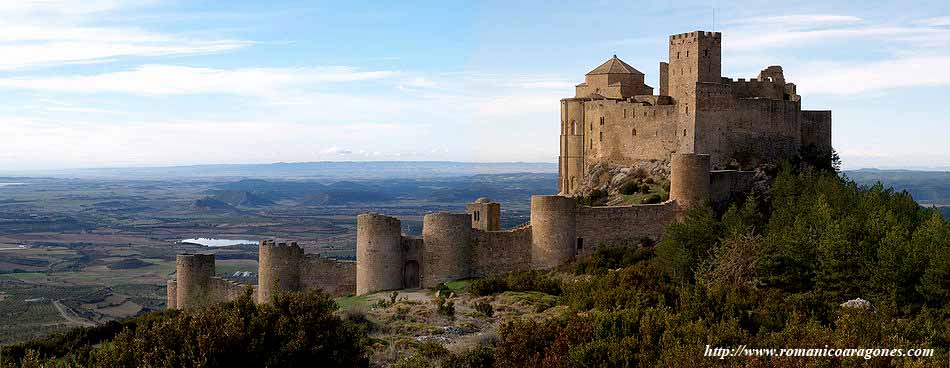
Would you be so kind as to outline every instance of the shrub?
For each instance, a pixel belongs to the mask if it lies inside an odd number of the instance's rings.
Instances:
[[[598,189],[594,189],[587,195],[579,198],[578,201],[581,204],[591,206],[602,205],[608,197],[608,192]]]
[[[448,297],[444,296],[440,296],[433,301],[437,307],[437,313],[449,317],[450,319],[454,319],[455,315],[454,300]]]
[[[641,201],[642,204],[654,204],[661,203],[662,201],[662,197],[658,194],[653,194],[651,195],[643,198]]]
[[[559,281],[548,276],[540,271],[523,271],[500,275],[495,275],[475,280],[469,285],[469,292],[477,296],[483,296],[492,295],[507,291],[538,291],[553,295],[560,295],[561,291],[561,285]]]
[[[639,188],[639,192],[643,194],[647,194],[651,192],[651,188],[650,185],[646,184],[644,184]]]
[[[487,317],[492,317],[493,313],[493,309],[491,304],[487,302],[481,301],[477,302],[476,302],[474,306],[476,311]]]
[[[321,366],[356,367],[366,363],[364,351],[367,341],[365,327],[335,316],[337,304],[321,291],[304,293],[278,293],[269,304],[256,304],[248,292],[233,302],[182,311],[161,312],[134,319],[134,323],[109,339],[98,344],[84,343],[64,356],[43,355],[47,359],[55,359],[69,366],[105,367],[150,365],[158,367],[181,366]],[[47,366],[58,365],[48,361]]]
[[[631,195],[637,193],[640,189],[640,184],[636,181],[629,181],[621,186],[619,190],[621,194],[627,195]]]
[[[600,274],[612,269],[617,269],[635,264],[653,257],[653,250],[649,248],[639,247],[613,246],[601,246],[590,256],[577,261],[574,268],[575,274]]]

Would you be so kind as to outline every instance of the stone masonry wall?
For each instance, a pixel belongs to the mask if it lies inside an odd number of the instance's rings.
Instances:
[[[354,261],[331,259],[321,257],[315,254],[308,254],[305,258],[301,265],[301,287],[305,290],[315,288],[319,288],[331,296],[343,296],[356,294],[356,262]]]
[[[714,203],[720,203],[744,195],[751,190],[755,174],[754,171],[719,170],[710,172],[710,200]]]
[[[472,272],[472,277],[480,277],[529,269],[531,265],[531,225],[524,225],[514,229],[503,231],[474,231],[473,247],[471,256]]]
[[[656,240],[661,238],[666,226],[674,220],[676,215],[676,206],[674,202],[669,201],[659,204],[598,207],[578,206],[576,237],[582,239],[583,247],[577,250],[579,255],[590,255],[600,244],[616,246],[636,245],[641,238],[650,238]]]

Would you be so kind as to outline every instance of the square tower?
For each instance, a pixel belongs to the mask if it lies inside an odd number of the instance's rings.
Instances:
[[[466,205],[466,211],[471,217],[471,227],[478,230],[489,231],[500,231],[500,204],[495,202],[491,202],[488,198],[482,197],[473,202]]]
[[[721,83],[721,34],[717,32],[697,31],[670,36],[669,51],[669,61],[667,77],[670,95],[676,99],[688,100],[695,95],[696,83]]]

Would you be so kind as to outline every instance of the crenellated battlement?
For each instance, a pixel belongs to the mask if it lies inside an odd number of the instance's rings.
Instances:
[[[693,39],[700,38],[704,38],[721,39],[721,32],[699,31],[692,31],[694,32],[689,32],[671,35],[669,40]]]

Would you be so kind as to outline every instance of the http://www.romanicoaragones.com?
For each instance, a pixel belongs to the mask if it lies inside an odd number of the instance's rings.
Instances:
[[[867,360],[878,357],[934,357],[934,349],[915,348],[905,349],[896,348],[892,349],[884,348],[833,348],[826,346],[819,348],[753,348],[742,345],[735,347],[714,347],[706,344],[703,356],[723,359],[730,357],[862,357]]]

